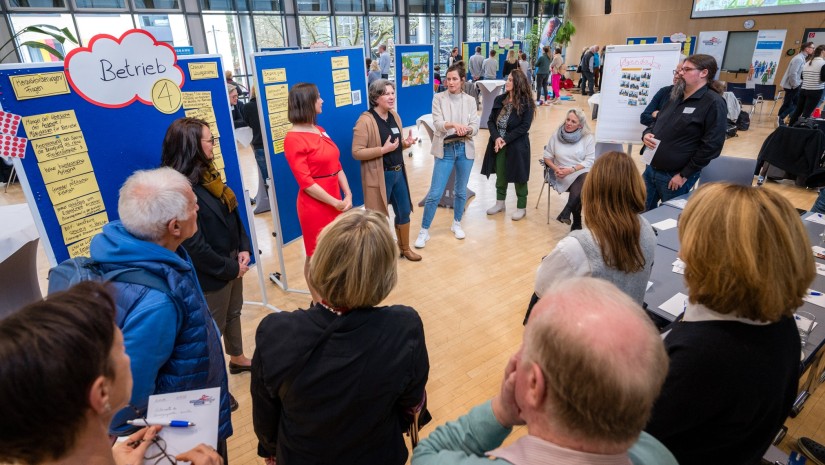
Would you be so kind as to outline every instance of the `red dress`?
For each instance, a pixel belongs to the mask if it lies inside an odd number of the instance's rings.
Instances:
[[[332,206],[317,200],[306,193],[305,189],[316,183],[336,199],[342,199],[337,173],[342,169],[339,150],[335,144],[326,134],[322,127],[316,126],[322,135],[306,132],[287,132],[284,143],[284,151],[286,159],[299,186],[297,201],[297,210],[307,256],[313,255],[320,231],[337,217],[341,212]]]

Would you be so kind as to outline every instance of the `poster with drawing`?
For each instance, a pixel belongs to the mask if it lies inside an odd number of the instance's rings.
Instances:
[[[774,84],[774,80],[779,62],[782,55],[784,42],[786,34],[786,30],[759,30],[748,73],[748,77],[746,82],[747,86],[752,88],[755,84],[769,85]]]
[[[429,56],[427,52],[410,52],[401,54],[402,64],[402,87],[407,87],[430,84],[430,71]]]

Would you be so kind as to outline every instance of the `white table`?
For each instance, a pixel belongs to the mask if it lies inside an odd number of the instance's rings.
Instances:
[[[481,96],[482,106],[482,110],[480,118],[480,128],[488,128],[487,122],[493,107],[494,99],[501,94],[506,82],[503,80],[481,80],[474,83]]]

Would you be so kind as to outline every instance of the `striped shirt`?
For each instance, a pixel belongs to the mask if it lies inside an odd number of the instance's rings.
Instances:
[[[802,81],[801,88],[805,90],[820,90],[825,89],[825,63],[825,59],[816,56],[811,62],[807,62],[802,68]]]

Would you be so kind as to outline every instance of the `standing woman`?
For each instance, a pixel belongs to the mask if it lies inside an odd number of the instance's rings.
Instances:
[[[243,353],[242,333],[240,316],[243,303],[243,285],[242,278],[247,271],[250,260],[250,242],[241,220],[239,204],[233,191],[225,185],[213,162],[213,148],[217,138],[212,136],[209,126],[203,120],[192,118],[182,118],[173,122],[168,129],[163,142],[161,164],[172,168],[186,176],[191,183],[198,202],[197,232],[183,243],[195,266],[198,279],[210,311],[224,339],[225,352],[230,356],[229,370],[232,375],[250,370],[251,362]]]
[[[536,61],[536,81],[537,105],[544,105],[548,98],[547,93],[547,86],[549,74],[550,74],[551,60],[549,56],[550,50],[550,46],[544,46],[540,55]]]
[[[553,99],[551,103],[555,104],[559,103],[560,95],[560,86],[563,75],[563,60],[560,48],[556,48],[550,65],[551,77],[551,85],[553,92]]]
[[[796,108],[789,121],[789,125],[793,125],[800,117],[808,118],[816,107],[822,97],[825,86],[825,45],[819,45],[811,55],[807,57],[806,63],[802,68],[802,82],[797,104]]]
[[[517,199],[517,209],[511,219],[515,221],[521,220],[526,214],[526,209],[530,163],[530,153],[529,130],[534,116],[535,108],[529,83],[521,70],[514,70],[508,77],[505,86],[505,93],[496,98],[488,122],[490,135],[481,170],[482,175],[496,174],[496,204],[486,211],[489,216],[504,211],[508,183],[515,183]]]
[[[422,249],[430,238],[428,231],[453,168],[456,172],[454,188],[455,199],[454,204],[454,219],[451,229],[457,239],[464,239],[465,235],[460,223],[463,215],[467,197],[467,185],[475,154],[473,136],[478,133],[479,121],[475,99],[462,91],[466,75],[463,63],[458,63],[448,68],[446,75],[447,92],[437,93],[433,99],[432,106],[433,123],[435,128],[430,153],[435,157],[431,185],[426,198],[421,230],[414,245]]]
[[[543,161],[550,170],[548,174],[550,182],[559,193],[569,192],[567,203],[558,217],[558,221],[567,224],[571,224],[571,212],[573,216],[571,230],[582,229],[581,210],[582,212],[581,194],[586,176],[595,161],[595,139],[588,125],[583,111],[579,109],[570,109],[567,114],[565,121],[549,139],[544,152]]]
[[[299,186],[297,201],[297,210],[302,232],[306,254],[304,270],[305,278],[314,302],[320,302],[320,297],[309,280],[309,265],[320,231],[342,212],[349,210],[352,206],[352,196],[348,182],[340,162],[340,151],[322,127],[316,125],[317,115],[321,113],[323,101],[316,86],[310,83],[298,83],[290,89],[288,96],[288,120],[294,125],[287,133],[284,143],[285,156]]]
[[[519,69],[518,62],[518,58],[515,50],[510,50],[504,63],[503,68],[502,75],[505,80],[509,74],[513,69]]]
[[[395,104],[395,85],[391,81],[380,79],[369,86],[369,101],[370,109],[362,114],[357,121],[354,130],[352,146],[353,157],[361,162],[361,170],[365,205],[366,209],[378,211],[389,217],[387,203],[392,205],[395,216],[394,220],[396,233],[401,256],[411,261],[420,261],[422,257],[410,249],[410,214],[412,210],[408,181],[402,151],[416,142],[410,130],[408,137],[402,140],[403,125],[399,116],[393,109]]]

